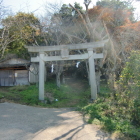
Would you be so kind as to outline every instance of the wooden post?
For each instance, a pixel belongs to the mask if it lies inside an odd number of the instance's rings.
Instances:
[[[44,52],[40,52],[39,55],[39,100],[42,100],[43,102],[44,98],[44,69],[45,65],[44,58]]]
[[[89,48],[88,50],[89,58],[89,69],[90,79],[91,93],[91,99],[96,100],[97,96],[97,87],[96,83],[95,70],[94,57],[95,53],[93,53],[93,48]]]

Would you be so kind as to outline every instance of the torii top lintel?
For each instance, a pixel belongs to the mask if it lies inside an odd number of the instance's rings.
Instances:
[[[66,49],[71,50],[85,49],[94,48],[92,49],[100,48],[104,47],[104,45],[107,41],[108,43],[108,40],[104,40],[102,41],[92,42],[88,43],[76,44],[64,45],[50,46],[39,46],[41,47],[35,46],[25,46],[25,48],[27,48],[29,52],[41,52],[54,51],[58,51],[64,48],[68,48]]]

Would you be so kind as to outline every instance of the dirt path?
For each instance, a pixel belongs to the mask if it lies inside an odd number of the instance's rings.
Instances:
[[[86,124],[83,120],[81,114],[80,114],[72,109],[68,108],[57,109],[49,108],[41,108],[33,107],[11,103],[0,103],[0,140],[115,140],[113,139],[112,139],[97,128],[97,126]]]
[[[68,85],[75,90],[76,90],[77,93],[79,90],[79,93],[84,91],[88,88],[88,84],[85,80],[85,82],[80,80],[74,79],[72,80],[74,81],[69,82]]]

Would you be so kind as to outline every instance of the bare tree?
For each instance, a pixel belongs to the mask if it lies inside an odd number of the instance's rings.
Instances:
[[[1,54],[0,57],[3,56],[5,50],[8,44],[12,41],[12,37],[10,38],[8,38],[9,33],[8,29],[9,31],[9,25],[6,25],[4,28],[3,23],[3,19],[9,15],[9,13],[8,8],[4,7],[3,4],[3,0],[1,0],[0,3],[0,50]]]
[[[78,19],[73,17],[72,18],[70,21],[67,16],[62,18],[60,14],[52,14],[51,20],[49,26],[49,32],[50,30],[53,34],[53,39],[55,39],[56,44],[54,45],[69,44],[75,44],[87,42],[92,42],[97,40],[100,41],[107,38],[106,33],[105,35],[105,30],[102,23],[99,17],[96,21],[92,22],[91,22],[89,17],[88,14],[88,7],[91,1],[87,1],[83,2],[85,3],[86,10],[84,13],[79,10],[70,4],[70,7],[75,11],[78,13]],[[63,21],[67,21],[65,20],[69,20],[70,22],[66,24],[65,23],[63,27]],[[98,62],[99,63],[98,65],[102,66],[102,61],[99,61],[99,59],[96,63]],[[77,53],[85,53],[85,51],[82,51],[78,50]],[[87,61],[86,63],[87,69],[87,73],[89,74]],[[97,75],[98,79],[97,77],[98,80],[100,76],[100,71]],[[51,9],[56,6],[49,5],[52,7],[50,8],[47,9]],[[60,70],[59,68],[55,68],[58,70]],[[57,75],[60,75],[60,73],[58,72],[59,74]],[[69,23],[72,22],[72,24]],[[63,61],[62,63],[64,64]],[[100,29],[100,33],[99,31]],[[60,69],[62,70],[62,68]],[[60,79],[59,77],[58,79]],[[99,83],[98,81],[97,83]],[[61,65],[62,67],[62,64]]]
[[[86,29],[86,32],[90,39],[90,42],[96,41],[96,40],[100,41],[107,38],[106,33],[105,35],[105,30],[102,23],[100,19],[100,14],[99,16],[94,22],[90,20],[88,13],[88,7],[91,2],[91,0],[84,0],[84,2],[86,9],[85,13],[81,13],[78,9],[74,8],[70,3],[70,6],[78,12],[80,19],[81,17],[82,22]],[[99,93],[100,91],[100,73],[99,69],[97,70],[96,71],[96,75],[97,87]],[[98,61],[97,59],[95,63],[97,63],[95,64],[99,66],[98,68],[103,66],[102,60],[100,59]],[[87,72],[89,76],[88,66],[87,68],[87,64],[86,62]],[[100,27],[100,33],[98,30]],[[94,51],[96,51],[95,49]]]

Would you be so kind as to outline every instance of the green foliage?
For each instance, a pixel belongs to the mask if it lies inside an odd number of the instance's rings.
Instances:
[[[5,34],[5,41],[9,42],[6,47],[5,53],[14,53],[20,56],[21,57],[25,56],[25,58],[28,58],[29,56],[25,48],[24,47],[25,45],[29,45],[34,43],[35,45],[35,39],[38,38],[40,32],[39,25],[40,27],[40,23],[38,19],[32,14],[19,12],[19,13],[15,14],[17,15],[7,17],[7,18],[2,20],[3,27],[2,31],[6,29],[4,36]]]
[[[59,89],[56,85],[54,81],[50,82],[45,85],[45,91],[51,93],[54,99],[53,103],[52,101],[49,106],[52,107],[70,107],[85,106],[83,105],[87,104],[89,97],[90,93],[89,88],[87,90],[83,91],[79,91],[79,89],[75,87],[73,87],[69,85],[61,85],[61,86]],[[55,101],[56,99],[59,101]]]
[[[38,100],[38,87],[37,89],[36,85],[24,86],[17,86],[6,88],[1,88],[0,91],[0,98],[3,97],[8,100],[18,103],[30,105],[40,106],[53,107],[72,107],[83,106],[86,104],[87,104],[90,93],[89,89],[83,92],[79,91],[79,89],[70,87],[71,86],[66,85],[62,85],[61,88],[58,88],[55,83],[54,81],[45,83],[45,102],[43,103]],[[54,98],[52,98],[53,100],[46,96],[46,93],[48,93]]]
[[[120,77],[119,84],[120,89],[118,90],[122,93],[121,94],[117,94],[117,98],[119,105],[121,104],[127,109],[127,113],[128,113],[132,114],[129,116],[131,120],[132,121],[138,125],[140,125],[140,51],[133,51],[131,54],[131,55],[128,62],[126,64],[125,68],[124,68]]]
[[[68,18],[72,17],[72,7],[71,9],[68,5],[64,4],[63,4],[59,12],[60,16],[61,14],[62,19],[67,17]]]
[[[83,13],[83,9],[82,5],[81,7],[79,3],[75,2],[74,5],[74,7],[80,11],[82,13]],[[75,12],[75,9],[72,9],[73,15],[75,18],[79,16],[76,10]]]
[[[91,123],[95,121],[93,120],[98,120],[105,130],[113,132],[118,131],[127,136],[131,138],[136,140],[140,139],[140,60],[140,51],[136,51],[132,52],[128,62],[127,63],[120,76],[120,79],[117,84],[118,84],[115,92],[115,96],[106,86],[101,87],[101,92],[99,95],[98,99],[93,103],[86,106],[82,108],[82,111],[86,114],[84,115],[89,115],[89,117],[88,122]]]
[[[64,25],[67,26],[71,24],[72,26],[74,24],[73,20],[79,16],[77,12],[78,11],[74,11],[76,10],[74,9],[68,5],[64,4],[63,4],[58,14],[57,13],[57,17],[58,15],[62,18],[62,22],[61,20],[63,27]],[[78,9],[81,13],[83,10],[83,9],[80,5],[79,3],[75,2],[74,4],[74,8]]]
[[[140,129],[133,124],[130,118],[131,114],[132,113],[127,110],[127,115],[126,112],[126,108],[120,105],[118,107],[118,105],[114,99],[109,95],[112,93],[108,94],[108,99],[106,93],[104,92],[105,93],[101,93],[99,98],[92,104],[90,104],[82,108],[82,111],[86,114],[84,115],[89,115],[88,123],[89,121],[89,123],[93,123],[93,122],[98,120],[98,123],[103,126],[104,129],[111,132],[118,131],[122,133],[126,136],[128,136],[136,140],[140,138],[140,134],[139,131]]]
[[[4,96],[0,94],[0,98],[1,100]]]
[[[27,90],[24,90],[20,92],[21,99],[21,103],[22,102],[28,105],[38,105],[39,102],[38,97],[38,90],[35,85],[31,85],[33,86],[29,86]]]

